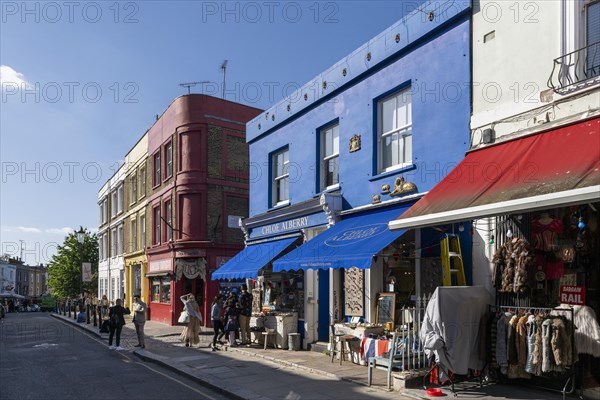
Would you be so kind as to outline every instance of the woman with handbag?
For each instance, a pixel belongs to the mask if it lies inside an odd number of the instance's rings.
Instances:
[[[179,321],[187,324],[179,338],[185,343],[186,348],[199,343],[199,337],[200,327],[203,320],[198,304],[195,300],[194,295],[190,293],[182,296],[180,298],[184,305],[184,308],[180,317]]]
[[[240,312],[233,300],[229,299],[227,303],[227,307],[225,311],[225,330],[229,335],[230,347],[235,347],[235,338],[236,334],[239,329],[239,316]]]

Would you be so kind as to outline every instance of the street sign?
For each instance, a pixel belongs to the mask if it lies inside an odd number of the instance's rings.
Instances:
[[[82,281],[85,282],[91,282],[92,278],[91,265],[91,263],[85,262],[83,263],[82,264]]]

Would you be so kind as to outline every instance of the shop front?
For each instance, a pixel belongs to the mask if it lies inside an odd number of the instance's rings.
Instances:
[[[473,247],[473,284],[486,287],[495,298],[484,318],[490,328],[479,333],[487,344],[503,344],[499,349],[490,347],[478,356],[511,382],[527,383],[564,392],[574,391],[576,387],[597,387],[600,380],[600,339],[598,321],[600,309],[600,182],[600,120],[598,118],[501,143],[468,153],[465,159],[406,213],[388,223],[391,230],[446,226],[464,221],[472,221]],[[531,342],[532,346],[512,349],[511,342],[498,341],[499,332]]]
[[[319,314],[319,303],[323,304],[321,312],[328,313],[329,295],[327,282],[315,281],[302,271],[274,271],[273,262],[324,230],[334,221],[336,212],[341,209],[341,195],[334,193],[328,193],[317,198],[302,202],[290,207],[255,216],[242,221],[242,227],[246,236],[246,248],[228,261],[211,275],[212,280],[219,280],[219,292],[227,297],[231,291],[238,293],[242,283],[246,284],[253,295],[253,316],[250,326],[259,330],[275,329],[276,343],[279,347],[287,347],[288,333],[299,333],[304,339],[308,327],[316,326]]]
[[[148,266],[146,257],[144,253],[132,256],[126,256],[124,259],[125,263],[126,283],[125,293],[126,293],[125,303],[129,305],[133,304],[133,296],[140,295],[144,302],[148,303],[149,299],[148,281],[145,277],[147,273]]]
[[[325,281],[330,300],[326,312],[319,314],[315,326],[306,335],[309,342],[328,341],[333,324],[346,322],[346,327],[353,330],[350,334],[358,337],[365,336],[365,332],[382,334],[385,330],[390,331],[403,324],[401,310],[414,304],[423,288],[420,284],[420,268],[415,267],[422,261],[416,254],[420,245],[421,238],[414,235],[413,231],[389,231],[388,221],[397,217],[410,207],[412,203],[393,201],[387,204],[368,206],[342,213],[340,221],[301,246],[273,262],[273,273],[303,273],[308,277],[317,277],[319,282]],[[312,294],[308,292],[306,304],[308,308],[312,301]]]

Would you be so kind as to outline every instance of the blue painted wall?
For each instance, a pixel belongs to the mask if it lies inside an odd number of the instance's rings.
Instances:
[[[468,10],[460,10],[443,21],[428,21],[421,18],[403,19],[404,27],[400,37],[407,42],[395,52],[388,50],[395,31],[389,29],[369,43],[368,49],[374,57],[379,57],[379,63],[372,66],[352,67],[351,63],[339,63],[319,76],[315,82],[324,82],[334,72],[341,74],[341,68],[354,69],[353,77],[328,95],[290,102],[289,116],[282,117],[281,107],[287,106],[285,100],[250,122],[247,127],[250,148],[251,176],[250,217],[271,210],[269,154],[285,146],[289,146],[290,172],[289,199],[293,204],[319,195],[319,159],[318,128],[339,119],[340,152],[339,159],[340,185],[346,209],[372,203],[372,195],[380,193],[382,184],[393,184],[396,177],[401,175],[418,186],[419,192],[427,191],[442,179],[464,156],[469,147],[470,88],[470,27]],[[376,167],[376,99],[403,85],[410,85],[412,89],[413,166],[407,169],[378,175]],[[348,152],[350,138],[356,134],[361,135],[361,150],[353,153]],[[297,111],[298,103],[302,103],[301,109]],[[411,41],[410,35],[419,39]]]

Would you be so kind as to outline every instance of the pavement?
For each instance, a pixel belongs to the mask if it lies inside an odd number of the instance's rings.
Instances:
[[[121,347],[147,362],[154,363],[178,373],[200,384],[221,392],[232,398],[257,400],[280,399],[390,399],[431,399],[422,387],[389,391],[386,382],[386,371],[374,369],[372,386],[367,386],[367,368],[345,360],[340,366],[339,361],[331,362],[330,356],[312,351],[294,351],[269,348],[265,350],[257,344],[249,347],[235,347],[221,346],[219,351],[211,351],[212,330],[203,331],[200,336],[200,344],[187,349],[179,338],[184,326],[171,326],[148,320],[145,325],[146,345],[144,349],[134,347],[137,342],[135,329],[130,316],[126,316],[127,322],[123,329],[121,337]],[[525,386],[496,384],[486,384],[481,387],[474,381],[456,385],[457,393],[456,397],[465,399],[558,400],[563,398],[561,394]],[[108,347],[108,334],[100,334],[99,329],[92,324],[78,323],[72,318],[52,313],[53,317],[77,326],[91,334],[106,340]],[[441,387],[443,397],[453,396],[448,387]]]

